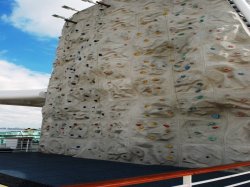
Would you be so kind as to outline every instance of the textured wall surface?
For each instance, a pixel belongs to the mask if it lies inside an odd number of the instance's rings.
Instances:
[[[72,18],[77,24],[65,23],[57,52],[57,57],[49,86],[46,103],[43,109],[43,120],[41,146],[42,152],[70,155],[78,157],[100,159],[147,164],[160,164],[177,165],[189,167],[201,167],[246,160],[250,160],[250,34],[243,22],[230,6],[226,0],[105,0],[112,7],[108,8],[97,5],[76,14]]]

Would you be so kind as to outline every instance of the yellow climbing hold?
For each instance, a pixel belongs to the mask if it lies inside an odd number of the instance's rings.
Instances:
[[[140,71],[140,74],[146,74],[148,72],[144,71]]]
[[[148,49],[145,54],[146,55],[152,55],[154,52],[154,50],[150,49]]]
[[[166,160],[172,161],[174,159],[173,156],[168,156],[167,155]]]
[[[160,31],[156,31],[155,34],[158,35],[162,34],[162,32]]]
[[[155,127],[159,124],[156,122],[151,122],[147,125],[150,127]]]
[[[166,16],[167,16],[169,11],[170,10],[166,9],[163,11],[163,15]]]
[[[142,54],[140,51],[136,51],[134,54],[134,56],[141,56]]]
[[[153,77],[152,81],[156,82],[161,80],[158,78],[154,78]]]
[[[169,144],[165,146],[167,147],[165,148],[171,148],[169,149],[173,148],[173,145]]]
[[[156,140],[156,136],[151,134],[152,135],[148,135],[147,138],[153,141]]]
[[[139,37],[143,34],[141,33],[138,33],[136,34],[138,38]]]

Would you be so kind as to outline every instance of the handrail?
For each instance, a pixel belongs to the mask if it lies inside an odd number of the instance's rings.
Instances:
[[[185,176],[201,174],[214,172],[238,168],[239,167],[243,167],[250,166],[250,161],[245,161],[247,162],[240,162],[231,164],[216,166],[204,168],[194,169],[183,170],[172,172],[148,175],[136,177],[127,178],[111,180],[103,181],[99,182],[87,183],[82,184],[70,185],[62,186],[65,187],[112,187],[125,186],[153,182],[165,180],[169,179],[180,178]]]

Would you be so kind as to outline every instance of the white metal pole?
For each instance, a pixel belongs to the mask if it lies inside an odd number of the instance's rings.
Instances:
[[[236,5],[238,8],[246,18],[249,23],[250,23],[250,3],[249,5],[250,1],[248,0],[233,0]]]
[[[27,139],[26,152],[28,152],[29,146],[29,138]]]
[[[183,176],[183,185],[186,187],[192,187],[192,175],[186,175],[188,176]]]

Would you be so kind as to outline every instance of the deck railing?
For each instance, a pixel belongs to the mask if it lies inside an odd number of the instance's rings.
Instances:
[[[19,132],[15,132],[15,134],[1,134],[0,137],[0,153],[7,152],[34,152],[38,151],[40,136],[41,135],[27,134],[22,134],[21,131]]]
[[[224,171],[234,169],[236,169],[240,167],[245,167],[250,166],[250,161],[246,161],[248,162],[243,162],[231,164],[217,166],[197,169],[191,169],[172,172],[156,174],[129,178],[120,179],[98,182],[81,184],[64,186],[65,187],[111,187],[126,186],[154,182],[172,179],[181,178],[182,178],[184,184],[180,185],[174,187],[190,187],[198,185],[203,184],[214,182],[221,180],[225,180],[233,178],[239,176],[250,174],[250,171],[235,173],[230,174],[223,177],[214,178],[197,182],[192,182],[192,176],[201,174],[205,174],[213,172]],[[239,186],[245,184],[250,183],[250,177],[249,180],[245,181],[239,181],[236,183],[230,185],[226,187],[232,187]]]

